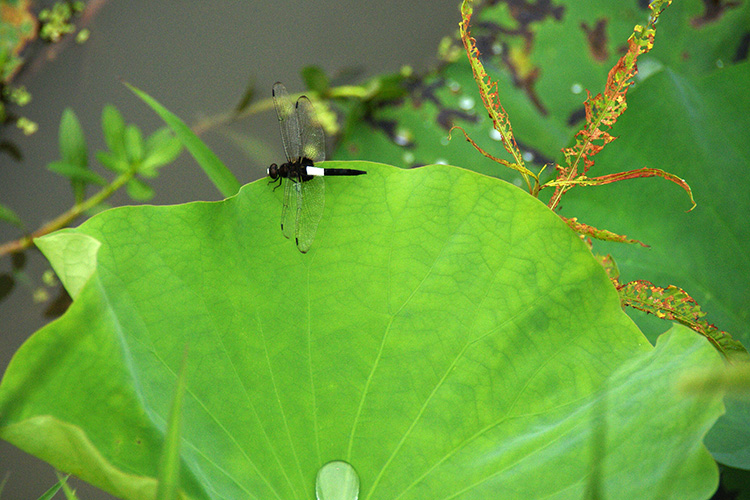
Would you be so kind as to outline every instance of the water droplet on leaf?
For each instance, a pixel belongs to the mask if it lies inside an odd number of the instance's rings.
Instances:
[[[357,500],[358,498],[360,485],[358,476],[355,470],[349,463],[342,461],[333,461],[322,466],[318,472],[316,479],[316,500]]]

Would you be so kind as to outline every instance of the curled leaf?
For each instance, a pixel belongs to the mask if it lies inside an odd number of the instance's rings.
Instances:
[[[660,169],[644,167],[645,168],[638,169],[601,176],[593,178],[589,178],[583,175],[573,179],[558,179],[545,184],[548,186],[595,186],[608,184],[628,179],[652,177],[661,177],[673,182],[683,188],[687,193],[692,204],[691,208],[687,211],[692,211],[697,205],[694,199],[691,188],[685,180],[675,175]]]

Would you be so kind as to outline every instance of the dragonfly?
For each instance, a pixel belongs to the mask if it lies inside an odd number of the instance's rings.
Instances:
[[[294,105],[282,82],[275,82],[272,90],[273,100],[280,126],[282,141],[287,162],[280,165],[271,164],[266,171],[273,183],[278,180],[279,184],[274,189],[278,188],[285,178],[281,219],[281,228],[284,236],[290,239],[293,232],[298,250],[304,254],[310,249],[323,213],[326,176],[355,176],[367,173],[363,170],[323,168],[314,165],[325,160],[325,136],[311,101],[304,95],[298,98]]]

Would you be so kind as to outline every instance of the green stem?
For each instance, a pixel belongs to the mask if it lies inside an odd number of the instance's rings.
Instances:
[[[191,128],[194,133],[199,136],[206,132],[215,128],[252,115],[272,110],[274,107],[271,97],[258,101],[248,106],[242,112],[231,111],[209,116],[196,122]],[[366,99],[373,93],[374,89],[370,89],[360,86],[345,85],[328,89],[325,97],[334,98],[342,98],[347,97],[351,98]],[[290,97],[294,99],[304,94],[308,95],[316,99],[323,99],[317,92],[309,91],[292,94]]]
[[[94,195],[80,203],[76,204],[68,210],[53,220],[45,224],[31,234],[10,242],[0,245],[0,256],[22,251],[33,245],[33,240],[67,226],[83,213],[100,204],[134,177],[135,173],[133,170],[116,177],[110,184]]]

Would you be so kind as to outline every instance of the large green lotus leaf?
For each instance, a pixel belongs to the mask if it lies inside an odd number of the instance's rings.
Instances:
[[[620,137],[597,156],[596,172],[603,174],[647,166],[665,169],[685,179],[691,185],[698,205],[692,212],[686,212],[690,205],[683,191],[659,179],[634,180],[596,188],[574,189],[563,200],[563,214],[577,216],[581,221],[641,240],[652,248],[597,243],[595,250],[614,255],[622,274],[621,280],[646,279],[660,286],[675,285],[684,289],[709,313],[706,319],[732,334],[746,346],[750,345],[750,312],[747,306],[750,296],[747,278],[750,274],[750,229],[746,215],[750,209],[750,188],[745,171],[750,159],[750,146],[746,131],[750,129],[750,103],[745,96],[750,76],[750,64],[744,63],[701,77],[690,77],[666,70],[648,80],[629,94],[629,107],[612,132]],[[750,446],[737,446],[739,428],[721,424],[722,436],[714,435],[709,439],[709,448],[722,460],[736,467],[750,468]],[[639,314],[634,316],[651,339],[665,329],[662,322],[648,321]],[[750,405],[732,404],[743,417],[727,415],[732,421],[741,420],[744,428],[750,427]]]
[[[265,180],[249,184],[227,201],[163,207],[122,207],[101,213],[78,227],[38,241],[67,284],[79,289],[67,314],[34,334],[13,358],[0,386],[0,436],[14,444],[125,499],[151,498],[179,370],[187,351],[185,403],[182,416],[181,489],[193,499],[312,499],[318,469],[331,460],[347,460],[360,475],[360,499],[582,498],[586,489],[598,488],[609,499],[704,499],[717,487],[717,466],[700,441],[724,408],[719,394],[699,401],[675,390],[682,372],[721,366],[720,357],[703,338],[680,326],[662,336],[654,349],[621,309],[616,292],[584,243],[541,203],[502,181],[446,165],[404,170],[377,164],[328,162],[327,166],[366,169],[369,175],[327,180],[325,212],[310,253],[301,254],[279,229],[281,190],[273,191]],[[89,260],[96,245],[95,262],[83,265],[60,247]]]

